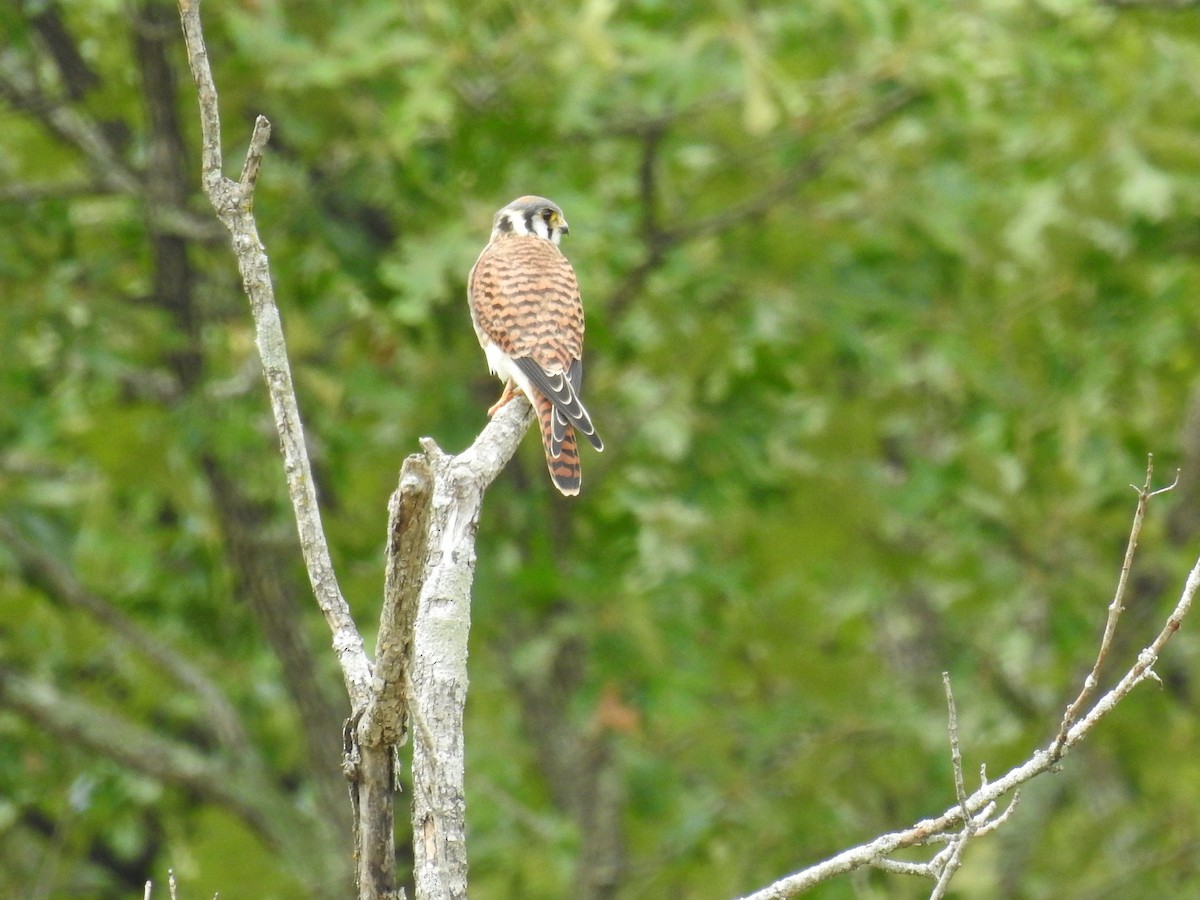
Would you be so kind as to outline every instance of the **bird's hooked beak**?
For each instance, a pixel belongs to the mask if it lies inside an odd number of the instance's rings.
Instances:
[[[566,235],[570,233],[569,226],[565,218],[560,218],[560,223],[559,227],[561,234]]]

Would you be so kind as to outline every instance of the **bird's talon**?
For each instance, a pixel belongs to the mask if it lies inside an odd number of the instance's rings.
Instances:
[[[516,396],[517,392],[512,382],[508,382],[505,387],[501,397],[488,409],[487,414],[489,418],[493,417],[495,413]]]

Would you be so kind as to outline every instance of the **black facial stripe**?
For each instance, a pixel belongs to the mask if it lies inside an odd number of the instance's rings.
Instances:
[[[535,212],[531,211],[526,213],[525,217],[525,221],[527,232],[531,234],[537,234],[533,224],[536,214]]]
[[[500,219],[498,227],[500,232],[505,233],[511,232],[513,229],[513,224],[510,218],[505,216]]]

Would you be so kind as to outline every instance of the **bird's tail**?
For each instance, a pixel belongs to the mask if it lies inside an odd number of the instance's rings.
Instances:
[[[561,415],[556,416],[554,405],[544,396],[538,395],[536,406],[549,475],[557,488],[564,496],[574,496],[579,494],[581,483],[581,470],[575,430]]]

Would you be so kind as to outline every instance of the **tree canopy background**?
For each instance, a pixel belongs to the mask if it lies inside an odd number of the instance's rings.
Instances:
[[[472,897],[732,897],[867,837],[941,810],[953,799],[940,672],[952,674],[968,771],[1002,771],[1049,737],[1092,660],[1148,451],[1165,479],[1182,466],[1181,488],[1152,507],[1114,667],[1129,659],[1174,598],[1199,545],[1200,11],[1117,8],[1072,0],[542,3],[361,0],[345,4],[208,1],[204,18],[232,158],[260,112],[275,124],[255,207],[272,266],[341,585],[367,631],[378,613],[386,501],[402,459],[426,433],[454,452],[470,442],[497,392],[468,321],[464,281],[497,208],[521,193],[547,194],[565,208],[587,313],[588,405],[609,447],[584,456],[583,496],[571,503],[554,495],[532,436],[485,502],[478,546],[467,736]],[[303,576],[249,320],[226,241],[199,196],[198,127],[176,14],[170,3],[20,1],[0,10],[0,886],[32,896],[129,896],[173,865],[188,896],[345,896],[350,836],[338,758],[344,706],[327,635]],[[970,847],[954,887],[962,897],[1180,897],[1200,887],[1200,781],[1195,686],[1200,640],[1187,628],[1160,667],[1164,689],[1140,689],[1055,776],[1029,785],[1013,822]],[[924,896],[928,886],[876,871],[823,886],[819,897]]]

